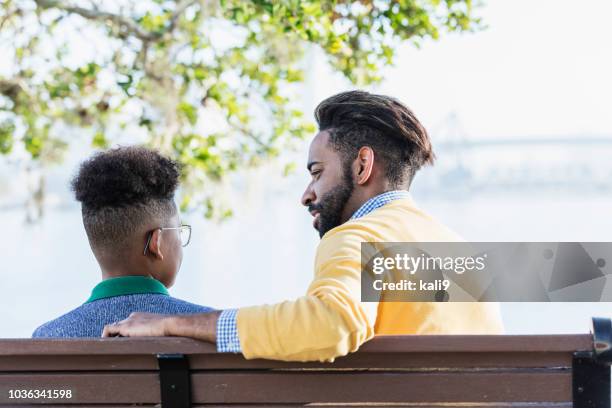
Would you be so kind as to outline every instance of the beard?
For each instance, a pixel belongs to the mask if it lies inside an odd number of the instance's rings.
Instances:
[[[343,180],[336,186],[322,196],[319,204],[313,204],[307,207],[309,211],[317,210],[319,213],[318,231],[321,238],[330,230],[342,224],[342,213],[354,190],[354,184],[350,172],[346,172],[343,176]]]

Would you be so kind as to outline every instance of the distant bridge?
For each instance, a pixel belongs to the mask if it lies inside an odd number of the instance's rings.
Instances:
[[[612,148],[612,135],[608,136],[580,136],[555,137],[536,137],[524,138],[520,137],[514,138],[494,139],[446,138],[434,144],[434,148],[439,149],[470,149],[483,147],[514,146],[540,145],[569,146],[604,146]]]
[[[586,136],[574,135],[566,136],[475,139],[456,135],[459,133],[453,132],[455,136],[436,140],[434,135],[434,151],[440,153],[438,165],[422,172],[421,179],[415,186],[418,190],[425,190],[433,194],[446,194],[454,192],[501,191],[508,192],[558,190],[577,192],[612,193],[612,159],[606,159],[608,148],[612,152],[612,136]],[[563,150],[567,148],[587,149],[588,154],[578,154],[570,161],[566,162],[553,156],[544,156],[536,161],[508,161],[508,154],[522,155],[530,148],[538,146]],[[495,153],[486,152],[493,155],[493,162],[473,159],[479,155],[479,149],[496,149],[500,154],[500,160],[495,160]]]

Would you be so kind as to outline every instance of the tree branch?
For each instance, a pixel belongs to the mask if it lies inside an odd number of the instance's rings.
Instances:
[[[170,19],[170,23],[168,27],[167,32],[172,32],[175,28],[179,18],[185,11],[188,7],[196,3],[199,0],[181,0],[177,5]]]
[[[6,10],[6,14],[4,14],[1,21],[0,22],[0,31],[8,21],[15,15],[17,15],[21,14],[21,9],[17,8],[13,8],[15,9],[8,9]]]
[[[8,80],[0,79],[0,94],[4,95],[14,101],[15,101],[17,97],[20,93],[24,91],[23,86],[16,80]]]
[[[156,32],[149,31],[140,26],[136,21],[117,14],[98,10],[97,8],[91,9],[64,4],[57,0],[34,0],[38,7],[45,9],[52,8],[56,8],[71,13],[79,15],[87,19],[105,22],[112,22],[135,36],[141,40],[146,42],[155,41],[161,38],[164,34],[174,31],[178,20],[188,7],[196,3],[199,0],[183,0],[178,3],[170,19],[169,25],[163,30]]]
[[[45,9],[56,8],[71,13],[79,15],[86,19],[107,22],[111,22],[131,33],[138,38],[144,41],[154,41],[160,38],[165,33],[161,32],[151,32],[143,28],[134,20],[115,14],[108,12],[90,9],[64,4],[57,0],[34,0],[38,7]]]

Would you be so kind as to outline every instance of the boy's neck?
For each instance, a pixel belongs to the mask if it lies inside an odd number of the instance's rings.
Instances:
[[[134,276],[153,277],[152,274],[148,273],[144,273],[141,271],[129,271],[131,272],[125,271],[108,271],[102,270],[102,280],[104,280],[121,277],[128,276]]]

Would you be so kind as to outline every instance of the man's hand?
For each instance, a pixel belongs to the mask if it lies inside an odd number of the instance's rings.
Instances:
[[[215,312],[187,315],[171,315],[144,313],[137,312],[133,313],[125,320],[105,326],[101,337],[109,337],[118,336],[129,337],[152,336],[173,336],[190,337],[214,343],[216,342],[216,332],[217,322],[220,311]]]

